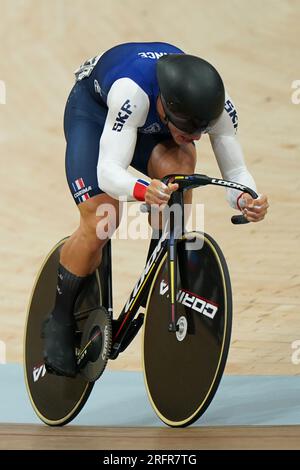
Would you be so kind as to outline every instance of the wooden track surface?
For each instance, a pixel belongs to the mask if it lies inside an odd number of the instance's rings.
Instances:
[[[51,428],[40,425],[8,425],[2,424],[0,428],[0,449],[22,449],[26,450],[53,449],[61,450],[90,449],[100,450],[115,449],[178,450],[188,449],[193,450],[204,449],[208,450],[219,449],[300,449],[300,430],[299,426],[255,427],[198,427],[182,429],[158,428],[106,428],[71,426],[60,428]]]
[[[300,160],[299,156],[300,142],[299,125],[300,107],[291,103],[291,83],[299,78],[299,38],[300,0],[236,0],[222,1],[186,0],[143,2],[136,0],[71,0],[0,0],[0,79],[6,84],[6,105],[0,105],[1,200],[0,271],[0,340],[7,342],[7,359],[14,362],[22,360],[22,338],[26,307],[35,275],[43,258],[54,243],[74,230],[78,221],[77,210],[69,194],[64,175],[64,143],[62,120],[65,101],[73,82],[72,72],[82,61],[120,42],[161,40],[177,44],[188,52],[205,57],[217,66],[239,110],[240,136],[249,168],[257,181],[259,190],[270,196],[270,213],[265,222],[242,227],[233,227],[229,220],[232,213],[221,191],[211,188],[196,192],[194,201],[205,204],[205,229],[218,240],[228,261],[231,272],[234,296],[234,321],[232,345],[226,373],[249,374],[299,374],[300,366],[291,363],[291,342],[300,339],[300,265],[299,242],[300,238],[299,189]],[[142,267],[146,249],[146,240],[117,240],[114,245],[115,306],[117,311],[126,299]],[[198,143],[198,172],[219,175],[207,137]],[[125,354],[110,367],[121,369],[138,369],[140,365],[140,346],[138,338]],[[27,446],[32,438],[29,430],[26,434]]]

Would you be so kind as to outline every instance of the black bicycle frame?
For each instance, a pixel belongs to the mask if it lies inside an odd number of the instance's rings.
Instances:
[[[139,329],[143,322],[143,314],[135,326],[133,323],[137,312],[140,306],[142,300],[148,292],[158,265],[166,252],[167,248],[168,230],[165,229],[155,248],[147,261],[145,267],[133,289],[116,322],[113,333],[113,340],[111,354],[111,359],[115,359],[121,351],[123,351],[125,342],[127,347],[129,343],[127,338],[129,334],[132,340],[135,335],[130,332],[130,325]],[[111,262],[110,260],[107,276],[108,282],[111,280]],[[109,306],[112,310],[112,300],[110,296]]]
[[[161,238],[158,241],[129,297],[118,318],[115,322],[111,354],[110,358],[114,359],[128,346],[143,322],[143,314],[139,315],[138,319],[134,319],[140,306],[142,300],[149,292],[150,287],[158,266],[167,251],[168,257],[168,272],[170,291],[170,315],[169,332],[177,332],[176,302],[177,288],[177,241],[181,238],[185,231],[185,223],[183,191],[210,184],[235,189],[250,194],[254,199],[259,196],[251,189],[241,184],[216,178],[211,178],[205,175],[197,174],[192,175],[167,175],[162,181],[166,184],[171,181],[179,184],[179,189],[173,193],[168,204],[172,208],[173,204],[178,204],[181,209],[180,214],[183,220],[179,221],[175,220],[174,211],[170,210],[170,218],[165,224]],[[103,264],[104,268],[101,273],[104,283],[101,285],[107,285],[106,292],[103,293],[103,304],[107,309],[112,319],[113,315],[112,282],[111,245],[110,239],[103,254]],[[237,224],[244,224],[249,222],[241,215],[236,215],[231,218],[232,223]]]

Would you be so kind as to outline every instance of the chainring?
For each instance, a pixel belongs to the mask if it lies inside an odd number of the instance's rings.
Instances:
[[[103,307],[98,307],[90,312],[89,316],[84,325],[83,331],[80,344],[80,349],[77,355],[77,363],[80,374],[90,382],[96,381],[102,374],[107,364],[110,353],[112,341],[112,322],[107,310]]]

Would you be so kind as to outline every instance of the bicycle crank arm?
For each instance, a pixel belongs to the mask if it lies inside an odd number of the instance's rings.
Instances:
[[[97,352],[99,356],[99,352],[100,354],[102,344],[101,339],[101,332],[99,329],[99,331],[95,333],[87,343],[81,349],[78,354],[76,359],[77,363],[78,370],[84,368],[91,359],[91,356],[95,354],[95,349]]]

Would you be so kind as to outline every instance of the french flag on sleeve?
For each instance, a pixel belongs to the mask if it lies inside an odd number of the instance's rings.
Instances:
[[[81,196],[80,197],[81,202],[83,202],[91,197],[88,195],[90,194],[86,193]]]
[[[80,178],[76,180],[75,183],[77,190],[84,188],[85,186],[83,178]]]
[[[90,198],[89,193],[88,195],[88,190],[92,188],[88,187],[90,188],[86,188],[83,178],[79,178],[73,183],[72,184],[74,191],[76,191],[75,195],[74,196],[79,199],[80,202],[83,202]]]
[[[138,179],[134,187],[133,191],[133,195],[136,200],[143,201],[145,200],[145,195],[147,188],[149,185],[149,183],[141,179]]]

